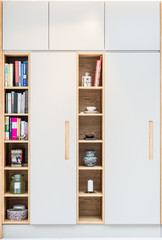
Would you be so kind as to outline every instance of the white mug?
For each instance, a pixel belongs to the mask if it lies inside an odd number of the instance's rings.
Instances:
[[[88,107],[87,106],[87,111],[90,111],[91,112],[96,110],[96,107],[92,106]]]

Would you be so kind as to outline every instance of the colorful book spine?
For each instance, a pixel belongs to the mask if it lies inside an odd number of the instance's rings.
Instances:
[[[8,65],[9,64],[5,63],[5,87],[9,86],[8,85]]]
[[[102,60],[102,56],[100,56],[100,60],[97,60],[96,65],[95,78],[94,82],[94,86],[97,87],[99,86],[100,75],[101,69]]]
[[[26,89],[25,94],[25,113],[28,113],[28,91]]]
[[[7,85],[10,86],[10,64],[8,64],[7,75]]]
[[[5,102],[6,100],[5,105],[5,113],[8,113],[8,93],[6,93],[6,97],[5,100],[6,98]]]
[[[18,66],[19,78],[19,86],[21,86],[21,61],[18,62]]]
[[[17,61],[15,61],[15,86],[19,86],[19,62]]]
[[[9,140],[9,117],[6,117],[5,120],[5,128],[6,140]]]
[[[27,86],[27,63],[25,60],[23,63],[23,86]]]
[[[12,140],[17,140],[17,118],[13,117],[12,120]]]
[[[21,86],[23,86],[23,63],[21,63]]]
[[[11,114],[11,93],[8,93],[8,113]]]
[[[12,90],[11,95],[11,113],[14,113],[14,103],[15,105],[14,100],[14,92]]]
[[[10,86],[13,86],[13,64],[10,64]]]
[[[28,124],[29,123],[25,122],[25,140],[29,139],[28,138]]]
[[[9,139],[12,140],[12,117],[10,117],[9,120]]]
[[[17,104],[18,108],[18,113],[21,113],[21,93],[18,93],[18,106]]]

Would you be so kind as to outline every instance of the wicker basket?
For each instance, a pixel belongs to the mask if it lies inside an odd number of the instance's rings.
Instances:
[[[27,218],[27,209],[22,210],[8,209],[7,212],[7,219],[11,220],[14,221],[12,220],[17,221],[26,220]]]

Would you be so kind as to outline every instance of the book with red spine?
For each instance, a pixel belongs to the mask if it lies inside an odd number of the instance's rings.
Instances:
[[[102,56],[100,56],[100,60],[97,60],[96,64],[96,68],[95,77],[94,86],[97,87],[99,86],[100,75],[101,71],[102,60]]]
[[[17,118],[13,117],[12,118],[12,140],[17,140]]]
[[[19,86],[19,61],[15,61],[15,86]]]

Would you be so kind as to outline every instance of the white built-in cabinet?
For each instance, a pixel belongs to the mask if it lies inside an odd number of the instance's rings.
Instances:
[[[76,53],[32,53],[31,56],[31,194],[31,224],[76,224]],[[65,130],[65,127],[66,120],[69,124]],[[69,152],[69,157],[64,155]],[[67,144],[65,147],[65,135]]]
[[[3,4],[3,50],[11,50],[9,51],[18,50],[48,50],[48,2],[40,1],[4,1]]]
[[[94,2],[78,1],[80,2],[70,1],[66,2],[62,1],[50,1],[50,12],[49,16],[50,26],[50,38],[49,36],[50,48],[52,50],[104,50],[104,2]]]
[[[108,50],[160,50],[160,2],[156,1],[146,2],[134,2],[128,1],[122,2],[114,1],[105,2],[105,49]]]
[[[160,224],[160,53],[107,53],[105,57],[105,138],[105,224]],[[153,159],[152,159],[149,154],[153,154]]]

